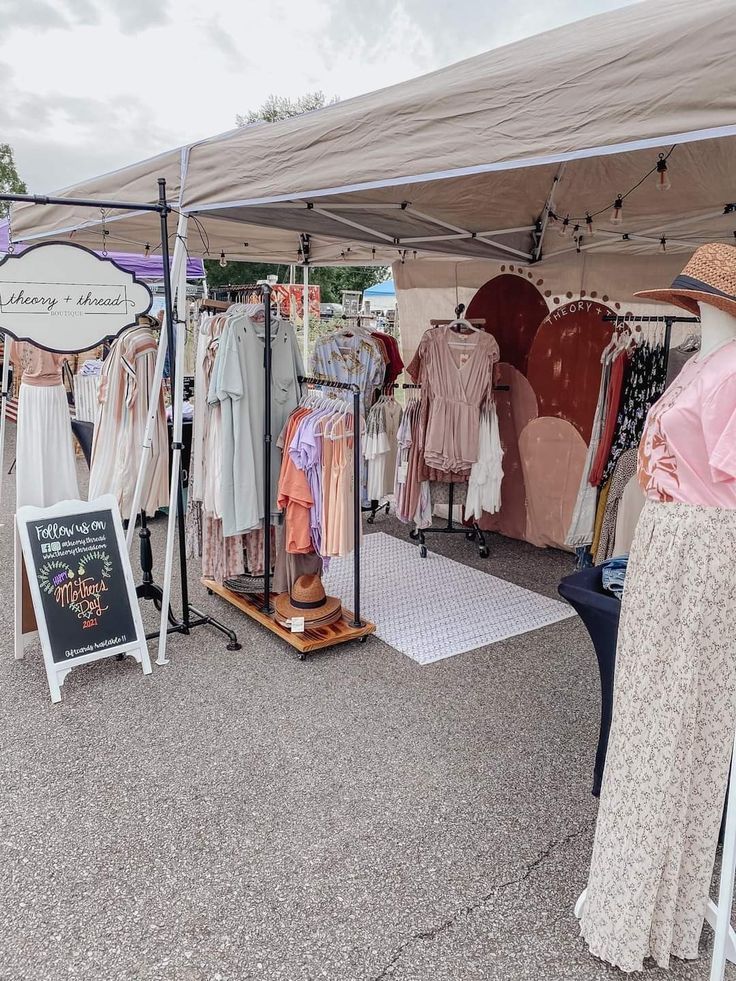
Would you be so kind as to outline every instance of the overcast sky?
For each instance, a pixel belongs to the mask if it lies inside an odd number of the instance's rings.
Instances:
[[[488,49],[595,13],[626,5],[625,0],[319,0],[0,0],[0,141],[13,145],[19,170],[32,192],[47,192],[152,155],[159,151],[233,128],[236,114],[258,108],[270,93],[295,97],[315,88],[345,98],[415,76]]]

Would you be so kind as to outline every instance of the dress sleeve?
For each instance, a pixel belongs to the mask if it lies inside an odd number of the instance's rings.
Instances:
[[[426,358],[428,342],[427,339],[427,333],[425,332],[417,350],[414,355],[411,361],[406,367],[406,371],[414,383],[421,384],[422,371]]]
[[[238,342],[235,329],[231,326],[221,336],[213,372],[209,398],[210,402],[223,401],[228,398],[238,399],[244,396],[243,381],[240,371],[237,346]]]
[[[722,382],[718,387],[705,401],[703,406],[702,423],[704,438],[713,482],[736,481],[736,373]]]

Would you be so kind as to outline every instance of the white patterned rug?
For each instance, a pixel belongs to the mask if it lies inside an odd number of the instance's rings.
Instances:
[[[418,547],[384,533],[372,533],[364,537],[361,553],[361,614],[375,624],[377,635],[389,645],[421,664],[427,664],[462,653],[575,616],[568,604],[551,599],[432,552],[424,559],[420,558]],[[352,555],[342,559],[333,559],[323,582],[328,594],[338,596],[348,609],[353,608]]]

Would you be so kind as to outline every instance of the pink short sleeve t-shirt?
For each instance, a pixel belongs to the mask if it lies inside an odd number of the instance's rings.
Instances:
[[[736,338],[701,358],[691,358],[673,384],[650,410],[639,447],[639,481],[647,498],[662,502],[677,502],[710,507],[736,508]]]

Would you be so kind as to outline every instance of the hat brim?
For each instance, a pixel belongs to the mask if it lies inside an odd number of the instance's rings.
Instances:
[[[694,316],[700,316],[699,302],[702,302],[722,310],[736,317],[736,300],[703,291],[695,290],[665,288],[654,290],[635,292],[634,296],[672,305],[686,310]]]
[[[339,598],[327,596],[324,603],[318,607],[310,609],[299,608],[293,605],[289,593],[285,592],[276,597],[274,601],[274,607],[277,613],[284,619],[289,619],[293,617],[304,617],[305,623],[315,620],[323,620],[332,616],[337,610],[338,614],[341,609],[341,602]]]
[[[337,607],[329,616],[321,618],[317,620],[305,620],[304,625],[305,629],[314,630],[329,626],[341,620],[343,616],[343,612],[342,607]],[[274,620],[280,625],[289,630],[294,617],[281,617],[278,612],[274,612]]]

